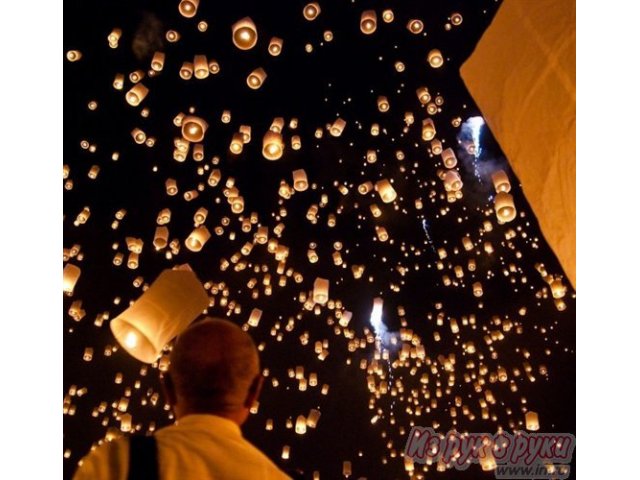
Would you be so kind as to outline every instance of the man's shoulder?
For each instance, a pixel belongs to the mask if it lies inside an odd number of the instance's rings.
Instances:
[[[124,436],[110,441],[106,441],[94,448],[80,461],[79,466],[74,476],[74,480],[120,480],[125,477],[128,466],[128,457],[129,441],[128,437]]]

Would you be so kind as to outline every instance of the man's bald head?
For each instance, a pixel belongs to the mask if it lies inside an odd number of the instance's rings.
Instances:
[[[230,321],[208,317],[191,326],[178,337],[172,351],[169,371],[178,401],[184,403],[191,411],[203,412],[229,411],[245,408],[247,399],[260,370],[258,353],[252,338],[239,327]]]

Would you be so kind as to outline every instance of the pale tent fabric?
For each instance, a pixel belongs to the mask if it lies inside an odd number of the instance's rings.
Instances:
[[[538,220],[544,236],[558,258],[569,280],[576,286],[575,247],[576,238],[575,175],[575,2],[571,0],[505,0],[471,56],[461,69],[462,77],[522,185],[523,190]]]

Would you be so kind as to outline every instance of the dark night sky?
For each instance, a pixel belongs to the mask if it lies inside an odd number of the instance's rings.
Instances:
[[[335,313],[324,307],[319,315],[305,311],[297,296],[311,289],[316,276],[331,280],[331,296],[354,314],[349,328],[357,338],[364,338],[374,296],[384,297],[384,321],[391,332],[403,324],[396,307],[404,306],[406,327],[414,332],[439,370],[426,387],[435,398],[436,382],[442,380],[442,396],[436,406],[414,418],[417,425],[485,432],[522,427],[524,405],[540,414],[541,431],[575,432],[575,298],[571,286],[564,299],[567,309],[559,312],[536,265],[543,262],[549,274],[561,275],[563,271],[549,248],[506,160],[486,126],[482,131],[480,164],[489,171],[501,168],[508,172],[519,217],[508,224],[498,225],[490,198],[494,193],[489,175],[476,176],[460,152],[458,168],[464,182],[463,199],[448,204],[437,172],[443,168],[439,155],[431,155],[418,126],[427,115],[414,93],[422,85],[445,102],[434,116],[438,138],[459,152],[452,119],[480,115],[459,77],[458,68],[472,51],[500,4],[492,1],[397,2],[324,0],[320,16],[311,23],[301,16],[305,2],[201,1],[197,16],[189,21],[178,14],[177,1],[64,1],[64,50],[81,49],[84,58],[64,65],[64,163],[69,166],[74,189],[64,191],[64,247],[80,245],[83,258],[70,260],[83,269],[73,297],[64,301],[64,396],[74,384],[88,393],[70,397],[76,414],[64,416],[65,479],[70,477],[78,461],[109,427],[119,427],[113,404],[132,388],[129,412],[144,433],[152,420],[160,427],[170,423],[161,401],[154,407],[140,403],[159,390],[158,371],[152,367],[142,376],[142,365],[121,349],[105,357],[105,347],[116,344],[106,321],[98,328],[93,319],[107,311],[112,319],[142,292],[131,283],[139,275],[149,284],[164,269],[188,261],[202,281],[225,282],[231,299],[242,306],[241,314],[228,317],[241,325],[255,306],[265,311],[258,328],[250,330],[257,343],[265,342],[262,364],[280,383],[276,388],[267,377],[258,415],[252,415],[244,429],[246,436],[284,468],[299,467],[310,477],[315,469],[326,479],[340,478],[343,461],[352,461],[354,477],[377,479],[406,478],[401,454],[412,417],[405,411],[408,391],[422,388],[418,378],[432,367],[421,365],[414,376],[410,365],[394,368],[394,378],[406,386],[391,405],[388,394],[374,403],[384,414],[373,426],[366,372],[359,367],[361,359],[372,361],[375,349],[372,343],[349,353],[349,340],[326,320]],[[244,216],[253,211],[272,232],[280,206],[286,206],[285,229],[279,241],[291,248],[287,266],[304,275],[303,283],[277,287],[276,262],[263,246],[255,246],[247,261],[254,265],[268,265],[274,285],[273,294],[253,300],[246,285],[250,278],[263,279],[251,269],[219,271],[220,259],[229,259],[256,232],[243,233],[223,196],[224,180],[232,176],[245,200]],[[161,75],[141,81],[151,90],[141,106],[150,108],[147,119],[123,100],[131,82],[120,92],[111,87],[115,74],[148,69],[152,53],[138,60],[131,50],[133,34],[153,16],[160,24],[166,62]],[[178,163],[172,159],[173,139],[181,134],[172,118],[191,107],[210,124],[204,143],[205,161]],[[302,137],[302,149],[294,152],[288,143],[281,160],[270,163],[261,156],[262,138],[275,116],[299,119],[297,132],[284,128],[285,144],[294,133]],[[498,401],[488,409],[495,419],[481,419],[478,394],[462,375],[478,371],[478,364],[486,365],[490,374],[503,365],[518,388],[511,392],[509,382],[486,383]],[[170,238],[182,242],[180,253],[169,260],[152,246],[157,212],[171,208]],[[203,80],[180,80],[177,70],[196,53],[218,60],[222,71]],[[240,51],[231,44],[230,24],[249,15],[258,27],[259,40],[254,50]],[[213,235],[200,253],[189,252],[183,243],[193,228],[193,213],[203,205],[210,211],[206,224]],[[125,237],[141,237],[145,243],[138,270],[113,266],[114,241],[127,258]],[[393,177],[398,201],[384,205],[375,192],[363,197],[356,191],[360,182]],[[291,172],[302,167],[316,186],[283,202],[277,192],[282,178],[291,184]],[[188,203],[181,195],[207,180],[196,171],[206,164],[222,170],[223,182]],[[287,419],[307,414],[311,407],[323,412],[318,427],[302,436],[284,426]],[[301,393],[286,371],[299,365],[318,375],[318,386]],[[252,140],[237,157],[227,151],[231,136],[242,124],[252,126]],[[338,115],[348,122],[342,137],[314,138],[315,129],[333,121]],[[362,10],[378,11],[378,30],[368,37],[357,28]],[[456,354],[455,386],[446,391],[447,376],[436,357]],[[255,92],[246,86],[246,75],[259,66],[269,73],[264,86]],[[513,321],[514,327],[492,346],[484,342],[488,332],[503,329],[494,318]],[[129,132],[136,126],[157,138],[153,148],[135,144]],[[319,202],[322,193],[329,197],[314,226],[305,217],[309,205]],[[423,230],[422,219],[428,219],[433,247],[448,250],[441,269]],[[458,395],[476,416],[473,420],[459,412],[455,420],[448,413]],[[434,70],[425,60],[432,47],[442,50],[446,65]],[[86,316],[77,323],[66,313],[72,302],[81,298]],[[404,26],[410,18],[423,19],[427,36],[410,34]],[[271,35],[285,39],[279,58],[266,53]],[[442,478],[477,478],[479,468],[441,473]],[[335,241],[342,241],[345,268],[334,265],[331,257]],[[313,351],[314,342],[328,340],[330,355],[322,362]],[[115,26],[124,31],[117,50],[108,47],[107,36]],[[165,194],[164,180],[176,178],[181,193],[171,198]],[[374,225],[384,225],[394,243],[375,240]],[[73,220],[86,205],[92,210],[86,225],[74,226]],[[464,268],[464,278],[445,287],[442,276],[453,278],[455,265]],[[316,241],[320,261],[312,265],[307,259],[308,243]],[[445,25],[453,11],[463,14],[463,23],[446,31]],[[223,237],[212,233],[224,215],[232,220]],[[377,111],[377,96],[386,95],[392,108],[386,114]],[[163,38],[167,28],[179,31],[183,38],[172,45]],[[394,8],[395,22],[385,25],[379,16],[384,8]],[[110,228],[116,211],[124,207],[128,212],[116,230]],[[357,281],[351,274],[352,264],[366,264],[364,277]],[[403,134],[405,111],[414,112],[415,124]],[[479,299],[473,296],[471,284],[481,280],[485,294]],[[378,162],[364,166],[367,149],[377,150]],[[339,210],[336,228],[327,227],[327,215]],[[528,381],[522,362],[530,363],[537,381]],[[368,210],[374,202],[384,211],[375,221]],[[461,240],[469,234],[476,248],[465,252]],[[461,344],[473,340],[477,353],[466,354]],[[291,459],[281,461],[282,445],[291,445]],[[376,121],[384,131],[372,138],[368,129]],[[91,165],[101,166],[96,181],[87,177]],[[350,185],[350,194],[341,195],[333,182]],[[461,333],[454,334],[449,327],[449,319],[457,318]],[[94,348],[93,361],[82,361],[85,347]],[[229,125],[219,122],[225,108],[233,114]],[[96,146],[95,154],[80,147],[82,139]],[[210,314],[228,315],[217,301]],[[209,22],[205,34],[195,28],[200,19]],[[277,322],[283,335],[280,341],[270,332]],[[325,29],[334,32],[333,42],[322,42]],[[481,247],[488,240],[496,250],[490,256]],[[103,401],[107,411],[92,417],[92,412]],[[274,419],[274,431],[264,431],[267,418]],[[394,63],[400,59],[407,68],[396,73]],[[122,385],[113,383],[117,371],[124,374]],[[475,272],[466,267],[471,257],[478,263]],[[296,318],[291,332],[284,330],[289,318]],[[422,198],[425,208],[416,211],[415,198]],[[99,103],[95,112],[86,108],[91,99]],[[320,385],[330,384],[329,395],[321,395]],[[300,336],[308,331],[309,344],[301,345]],[[474,315],[476,324],[464,325],[463,319]],[[400,264],[410,269],[403,277],[396,268]],[[485,219],[493,223],[491,232],[482,228]],[[219,166],[210,165],[213,155],[220,156]],[[396,150],[405,152],[405,160],[396,160]],[[110,159],[113,151],[121,152],[118,162]],[[314,45],[313,53],[304,52],[306,43]],[[432,400],[421,400],[426,411]],[[511,228],[517,236],[504,238]],[[469,359],[477,363],[467,371]]]

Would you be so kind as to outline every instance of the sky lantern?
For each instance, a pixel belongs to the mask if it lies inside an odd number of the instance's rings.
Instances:
[[[436,131],[434,122],[431,118],[427,118],[422,120],[422,139],[425,141],[431,141],[435,137]]]
[[[306,173],[304,169],[299,169],[294,171],[293,172],[293,186],[296,191],[302,192],[308,189],[308,182]]]
[[[532,411],[528,411],[525,415],[525,425],[527,430],[532,431],[538,431],[540,427],[539,424],[538,414],[536,412]]]
[[[193,230],[185,242],[186,247],[193,252],[198,252],[202,249],[204,245],[209,239],[211,235],[208,229],[203,225],[201,225]]]
[[[321,305],[325,305],[329,299],[329,280],[323,278],[317,277],[314,282],[313,291],[313,301]]]
[[[440,68],[444,63],[444,59],[439,49],[433,49],[429,51],[428,56],[428,62],[432,68]]]
[[[269,43],[268,52],[269,50],[270,55],[275,56],[279,56],[282,51],[283,45],[283,40],[280,38],[276,37],[272,37]]]
[[[421,20],[417,19],[412,19],[407,22],[406,28],[413,34],[418,34],[422,32],[424,28],[424,24]]]
[[[258,35],[256,27],[254,23],[250,17],[245,17],[232,25],[232,39],[235,46],[242,50],[248,50],[252,48],[256,45],[258,39]]]
[[[320,13],[321,11],[320,5],[316,2],[313,2],[306,5],[303,10],[303,15],[306,20],[311,21],[315,20]]]
[[[182,127],[181,131],[184,138],[190,142],[201,142],[204,138],[204,136],[208,128],[207,122],[201,118],[196,116],[186,116],[182,122]]]
[[[157,72],[159,72],[163,69],[166,56],[163,52],[159,51],[155,52],[152,58],[151,65],[151,69]]]
[[[345,120],[341,118],[337,118],[333,123],[330,128],[330,134],[335,137],[340,137],[346,125],[346,121]]]
[[[127,102],[128,103],[133,106],[138,106],[144,99],[147,95],[150,90],[141,83],[137,83],[127,92],[125,97]]]
[[[72,296],[74,291],[75,286],[79,278],[81,273],[81,269],[75,265],[67,263],[63,271],[63,293],[69,296]]]
[[[204,79],[208,77],[210,72],[209,71],[209,67],[206,56],[198,54],[194,56],[193,66],[194,72],[194,76],[198,79]]]
[[[110,322],[110,327],[119,344],[132,356],[144,363],[152,363],[160,356],[163,347],[190,324],[209,304],[208,296],[194,273],[190,270],[175,269],[177,270],[164,270],[143,295],[128,308]]]
[[[375,10],[367,10],[362,12],[360,22],[360,28],[362,32],[367,35],[373,34],[376,30],[377,26],[377,16]]]
[[[512,221],[516,218],[516,209],[514,204],[513,197],[508,193],[500,192],[496,194],[494,205],[495,211],[499,222],[504,223]]]
[[[391,184],[388,179],[384,179],[377,182],[376,183],[375,187],[380,197],[384,203],[392,203],[396,199],[397,195],[396,191]]]
[[[508,177],[504,170],[498,170],[491,175],[492,181],[495,189],[497,193],[502,192],[509,193],[511,189],[511,185]]]
[[[283,139],[281,134],[270,130],[271,131],[266,132],[263,138],[263,147],[262,152],[264,157],[268,160],[277,160],[281,158],[283,154],[284,150],[284,146]]]
[[[250,88],[255,90],[260,88],[264,82],[267,76],[266,71],[262,68],[257,68],[251,72],[247,78],[247,84]]]
[[[181,15],[187,18],[192,18],[196,15],[200,0],[181,0],[178,6],[179,11]]]
[[[454,168],[457,164],[457,159],[455,153],[452,148],[446,148],[441,154],[443,163],[446,168]]]

